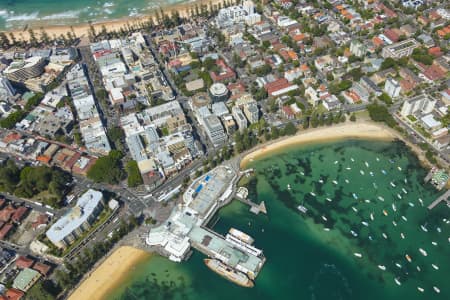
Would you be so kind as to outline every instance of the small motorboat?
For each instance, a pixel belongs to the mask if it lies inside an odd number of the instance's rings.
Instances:
[[[417,287],[418,291],[423,293],[424,291],[425,290],[421,287]]]
[[[400,235],[402,239],[405,239],[405,236],[402,232]]]
[[[383,265],[378,265],[378,268],[384,271],[386,270],[386,267]]]
[[[351,230],[350,233],[355,237],[359,236],[358,235],[355,231]]]
[[[395,283],[400,286],[401,284],[401,282],[397,279],[399,278],[394,278]]]
[[[362,258],[362,254],[358,253],[354,253],[354,257],[355,256],[359,258]]]
[[[385,210],[383,210],[383,214],[386,216],[388,216],[388,212]]]
[[[366,226],[366,227],[370,225],[366,222],[364,221],[360,222],[362,223],[362,225]]]
[[[384,233],[382,233],[383,238],[388,239],[388,236]]]
[[[436,293],[440,293],[440,289],[438,287],[434,286],[433,287],[433,288]]]
[[[427,256],[427,253],[424,249],[420,248],[419,249],[420,253],[424,256]]]
[[[405,257],[407,260],[407,261],[411,263],[412,261],[411,257],[407,254],[406,253]]]
[[[435,270],[439,270],[439,267],[437,265],[433,264],[431,264],[432,266]]]
[[[408,221],[406,217],[405,216],[401,216],[401,217],[406,223]]]

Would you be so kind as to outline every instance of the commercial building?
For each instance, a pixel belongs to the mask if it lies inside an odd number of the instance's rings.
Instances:
[[[419,47],[420,45],[415,39],[411,38],[400,42],[389,45],[383,48],[382,53],[382,57],[385,58],[391,57],[392,58],[399,58],[411,55],[414,49]]]
[[[259,119],[259,112],[258,107],[256,101],[255,101],[247,103],[243,107],[243,111],[245,115],[250,123],[251,124],[257,123]]]
[[[228,98],[228,96],[229,92],[227,88],[224,84],[219,82],[219,83],[213,83],[209,89],[209,94],[213,103],[216,102],[226,101]]]
[[[218,117],[214,115],[210,115],[202,119],[203,120],[204,130],[215,147],[218,147],[224,144],[225,144],[226,140],[227,140],[227,136],[221,123]]]
[[[400,112],[403,117],[405,117],[409,115],[413,115],[418,113],[423,114],[428,114],[432,112],[437,101],[437,100],[428,96],[424,94],[422,94],[406,100],[403,104],[403,105]]]
[[[398,97],[400,93],[401,89],[401,87],[399,83],[394,79],[390,77],[385,82],[384,90],[389,97],[393,99]]]
[[[232,114],[238,126],[240,132],[241,132],[246,128],[248,127],[247,119],[245,117],[242,111],[238,106],[234,106],[232,109]]]
[[[12,86],[10,82],[7,78],[0,76],[0,100],[4,100],[9,101],[16,93],[16,91]]]
[[[76,205],[72,208],[56,222],[54,223],[46,233],[47,238],[56,246],[59,248],[65,248],[77,239],[83,232],[88,230],[95,221],[104,207],[103,200],[103,195],[101,192],[90,189],[82,195],[77,201]]]

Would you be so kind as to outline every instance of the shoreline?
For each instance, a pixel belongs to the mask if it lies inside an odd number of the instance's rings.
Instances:
[[[64,35],[68,32],[74,33],[80,39],[88,36],[88,31],[90,26],[89,22],[84,22],[73,25],[68,24],[62,25],[55,25],[45,26],[45,21],[39,21],[24,25],[22,29],[16,28],[0,30],[0,32],[4,32],[7,34],[13,33],[18,41],[29,41],[29,34],[28,29],[33,29],[39,37],[41,26],[50,37]],[[107,27],[108,31],[117,31],[128,26],[138,25],[139,23],[149,21],[151,18],[156,25],[157,23],[155,17],[161,11],[157,9],[154,9],[143,15],[106,20],[92,21],[91,23],[97,32],[100,32],[103,26]],[[173,12],[177,11],[181,17],[189,19],[190,17],[190,10],[197,6],[206,5],[208,10],[209,10],[210,5],[216,5],[220,3],[224,4],[224,0],[195,0],[159,7],[165,14],[171,16]]]
[[[103,300],[110,292],[114,290],[124,282],[129,274],[133,271],[136,265],[149,259],[153,255],[140,249],[139,249],[128,246],[121,246],[110,255],[85,278],[77,288],[69,295],[68,299],[70,300],[85,299],[86,295],[89,295],[89,299],[94,300]]]
[[[254,160],[260,159],[264,157],[272,155],[277,152],[298,145],[326,142],[331,142],[340,140],[351,139],[383,140],[387,141],[396,139],[400,139],[408,145],[416,155],[420,156],[403,137],[392,129],[381,124],[369,121],[356,121],[358,122],[351,123],[347,122],[343,124],[336,125],[329,127],[322,127],[299,131],[296,135],[282,138],[268,143],[262,144],[258,147],[243,157],[240,163],[240,168],[245,169],[248,164]]]

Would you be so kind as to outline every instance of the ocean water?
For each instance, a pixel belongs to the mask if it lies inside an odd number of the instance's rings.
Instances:
[[[108,299],[283,299],[346,299],[350,300],[365,299],[410,299],[450,299],[450,288],[447,277],[450,273],[449,226],[443,219],[449,217],[449,209],[442,203],[431,211],[425,207],[441,194],[422,182],[427,171],[421,168],[416,157],[400,142],[358,141],[342,142],[294,147],[252,163],[250,167],[255,168],[255,175],[249,185],[249,197],[256,202],[265,201],[268,215],[252,215],[244,204],[235,201],[220,211],[214,229],[224,235],[232,226],[255,237],[255,246],[264,250],[267,260],[252,289],[238,287],[210,271],[203,263],[204,256],[196,251],[187,262],[178,264],[157,256],[137,267],[118,290],[112,292]],[[299,212],[296,207],[301,204],[308,208],[306,215]],[[427,257],[420,253],[419,247],[427,252]],[[440,288],[440,295],[433,290],[433,286]],[[399,287],[394,281],[395,277],[402,283]],[[362,258],[354,257],[355,252],[362,254]],[[404,257],[407,253],[411,258],[411,263]],[[385,271],[379,269],[378,264],[386,267]],[[421,294],[416,287],[424,288]],[[359,236],[353,237],[351,229]],[[436,271],[431,264],[440,268]]]
[[[155,9],[179,3],[188,2],[185,0],[79,0],[75,1],[71,0],[62,1],[58,0],[0,0],[0,30],[18,28],[22,28],[27,24],[31,24],[40,26],[51,25],[74,25],[91,21],[98,21],[115,19],[133,16],[144,15]]]

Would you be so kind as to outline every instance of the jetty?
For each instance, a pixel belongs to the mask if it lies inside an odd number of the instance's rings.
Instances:
[[[450,190],[447,190],[444,194],[439,197],[428,206],[429,211],[430,210],[432,209],[442,201],[446,201],[448,206],[450,206],[450,200],[447,199],[450,197]]]

